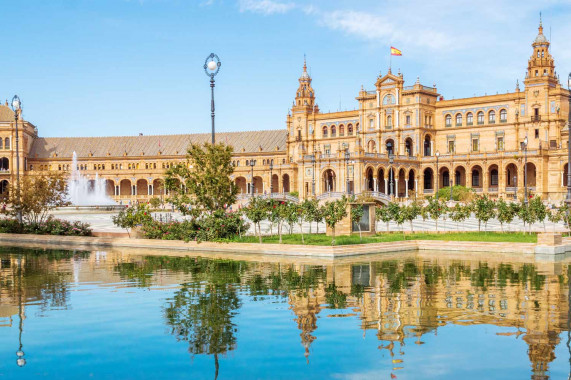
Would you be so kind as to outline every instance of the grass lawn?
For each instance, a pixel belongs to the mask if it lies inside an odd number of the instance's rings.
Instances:
[[[433,240],[456,241],[500,242],[537,243],[537,234],[524,234],[520,232],[515,233],[505,232],[458,232],[456,233],[444,232],[442,233],[406,233],[406,240]],[[381,233],[374,236],[363,237],[361,242],[358,235],[336,237],[336,245],[345,245],[400,241],[405,240],[402,233],[398,232],[392,233]],[[305,245],[331,245],[331,238],[323,234],[304,234]],[[282,239],[283,244],[302,244],[300,234],[283,234]],[[240,239],[238,237],[232,240],[225,240],[225,242],[229,242],[258,243],[260,239],[256,236],[245,236]],[[279,236],[275,235],[273,236],[263,236],[263,243],[279,243]]]

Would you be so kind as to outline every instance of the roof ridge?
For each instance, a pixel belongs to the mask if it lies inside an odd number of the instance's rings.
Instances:
[[[182,136],[203,135],[209,135],[212,133],[206,132],[202,133],[197,133],[175,134],[170,134],[138,135],[131,135],[109,136],[64,136],[42,137],[38,137],[39,139],[46,138],[55,139],[53,138],[68,139],[75,139],[98,138],[118,138],[149,137],[178,137]],[[264,130],[237,131],[216,132],[216,134],[241,134],[246,133],[281,132],[285,132],[287,129],[268,129]]]

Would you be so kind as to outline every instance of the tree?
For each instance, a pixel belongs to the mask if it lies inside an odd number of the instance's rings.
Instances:
[[[435,221],[436,231],[438,231],[438,219],[445,213],[447,208],[445,202],[440,202],[437,198],[433,197],[428,197],[428,203],[424,208],[426,213],[429,217]]]
[[[361,224],[360,222],[364,214],[364,208],[362,204],[353,204],[351,208],[351,221],[358,226],[360,238],[360,242],[362,242],[362,237]]]
[[[166,171],[165,186],[171,193],[169,200],[179,211],[185,215],[192,213],[197,216],[204,212],[211,212],[221,209],[225,209],[236,202],[237,187],[229,177],[235,169],[231,163],[233,148],[222,143],[213,145],[208,143],[200,144],[192,143],[187,150],[187,163],[180,163]],[[186,190],[182,190],[179,184],[180,180]]]
[[[456,222],[457,226],[457,230],[459,230],[459,223],[460,223],[467,219],[470,215],[470,208],[459,203],[457,203],[450,211],[450,219],[455,222]]]
[[[150,199],[149,202],[152,208],[157,209],[161,204],[162,203],[160,198],[156,197],[154,197]]]
[[[248,205],[245,209],[244,212],[247,218],[254,223],[254,229],[256,232],[256,226],[258,226],[259,243],[262,244],[262,239],[260,221],[267,219],[267,204],[263,198],[259,197],[252,197]]]
[[[561,208],[556,208],[552,209],[548,209],[547,212],[547,216],[548,220],[554,224],[553,228],[555,232],[555,225],[563,220],[564,216],[563,211]]]
[[[503,198],[500,198],[497,203],[497,218],[500,223],[502,232],[504,223],[508,223],[508,224],[512,222],[516,215],[514,208],[509,205]]]
[[[293,232],[293,226],[297,223],[298,219],[298,208],[297,203],[290,202],[286,202],[285,207],[286,210],[285,219],[289,226],[289,234],[291,235]]]
[[[545,220],[547,216],[547,208],[539,196],[534,196],[531,200],[529,204],[533,213],[535,217],[535,221],[542,222],[543,224],[544,230],[545,232]]]
[[[311,224],[316,219],[316,215],[319,211],[319,205],[317,199],[306,199],[302,202],[301,206],[303,211],[304,217],[304,218],[308,223],[309,221],[309,232],[311,235],[312,231]]]
[[[378,221],[382,221],[386,223],[386,229],[388,233],[389,231],[389,223],[392,219],[392,214],[390,210],[389,209],[388,205],[387,205],[380,207],[376,208],[375,213],[375,220]]]
[[[531,207],[527,204],[522,201],[519,207],[518,217],[523,221],[524,225],[524,235],[526,232],[526,227],[525,229],[526,223],[529,227],[529,231],[531,234],[531,227],[535,220],[535,215]]]
[[[414,233],[413,225],[413,221],[421,214],[421,206],[415,201],[410,204],[410,205],[406,206],[406,208],[404,211],[404,216],[403,214],[404,219],[410,223],[411,232]]]
[[[487,222],[495,216],[494,201],[490,200],[486,195],[482,195],[484,196],[477,197],[472,204],[475,216],[478,220],[478,231],[481,231],[481,222],[484,222],[487,227]]]
[[[338,222],[342,219],[347,216],[346,206],[347,200],[345,196],[343,196],[342,199],[334,201],[329,201],[325,203],[323,211],[324,218],[327,225],[329,227],[332,229],[332,245],[336,244],[335,243],[335,227]]]
[[[406,240],[403,224],[406,221],[407,207],[406,205],[402,205],[404,206],[398,208],[398,211],[395,212],[393,216],[394,220],[397,224],[397,225],[401,226],[401,230],[403,234],[403,238]]]
[[[48,217],[50,211],[58,207],[69,205],[67,190],[67,183],[63,173],[43,172],[36,175],[23,177],[21,182],[20,193],[20,197],[17,196],[16,186],[9,186],[9,202],[12,206],[8,212],[11,216],[17,216],[19,209],[25,222],[38,224],[45,221]]]
[[[149,208],[146,204],[138,204],[131,207],[127,207],[123,209],[116,215],[112,217],[113,223],[119,227],[127,230],[129,237],[130,235],[130,230],[136,226],[142,225],[153,221]]]

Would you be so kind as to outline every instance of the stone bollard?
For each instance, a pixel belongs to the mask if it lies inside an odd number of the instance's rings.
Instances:
[[[561,245],[562,243],[562,235],[559,233],[548,232],[546,233],[539,233],[538,235],[538,239],[537,244],[539,245],[548,246],[552,246]]]

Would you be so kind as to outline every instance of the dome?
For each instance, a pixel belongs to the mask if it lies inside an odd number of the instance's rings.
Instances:
[[[539,33],[534,41],[534,43],[546,43],[548,42],[547,38],[542,34],[544,33]]]
[[[0,122],[6,122],[13,121],[14,119],[14,112],[7,106],[1,105],[0,103]]]

